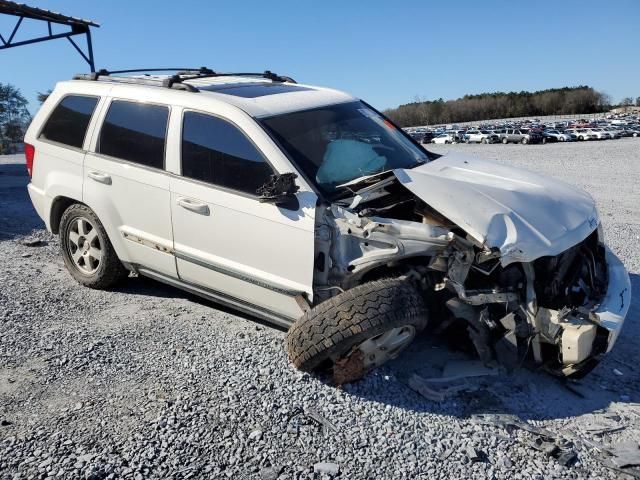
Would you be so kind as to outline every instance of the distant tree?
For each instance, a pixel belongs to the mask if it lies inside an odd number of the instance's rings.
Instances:
[[[26,128],[29,123],[31,118],[27,106],[28,102],[18,89],[12,85],[0,83],[0,143],[3,153],[11,153],[15,146],[22,141]]]
[[[522,91],[518,92],[503,92],[483,93],[475,95],[466,95],[458,99],[445,101],[441,99],[421,101],[417,97],[414,102],[384,112],[401,126],[439,124],[513,117],[573,114],[589,114],[608,110],[611,103],[610,97],[587,86],[577,87],[566,87],[533,92]]]
[[[635,105],[639,107],[640,107],[640,96],[638,97],[636,97]]]
[[[623,106],[629,106],[633,105],[633,99],[630,97],[624,97],[621,101],[620,105]]]
[[[45,92],[37,92],[37,100],[42,104],[45,102],[52,92],[52,90],[50,89]]]

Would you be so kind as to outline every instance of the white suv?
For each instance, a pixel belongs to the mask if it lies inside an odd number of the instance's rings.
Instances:
[[[507,166],[454,153],[441,156],[425,150],[388,119],[362,101],[339,91],[303,85],[271,73],[228,75],[203,69],[166,76],[116,77],[104,71],[58,84],[31,124],[25,138],[30,197],[49,230],[59,235],[65,265],[79,283],[94,288],[107,288],[133,271],[288,327],[287,349],[294,365],[304,370],[332,368],[337,382],[350,381],[399,354],[426,325],[428,310],[433,322],[465,332],[485,362],[495,359],[512,368],[527,358],[559,375],[585,374],[615,342],[630,304],[630,282],[622,263],[603,245],[595,203],[588,194],[558,181]]]

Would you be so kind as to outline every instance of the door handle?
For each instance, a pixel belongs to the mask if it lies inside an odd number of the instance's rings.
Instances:
[[[112,184],[112,180],[110,176],[109,175],[94,171],[90,171],[89,173],[88,171],[88,177],[100,183],[107,184],[105,185],[110,185]]]
[[[177,199],[177,204],[182,207],[192,212],[207,216],[210,215],[210,210],[207,204],[203,203],[185,197],[181,197]]]

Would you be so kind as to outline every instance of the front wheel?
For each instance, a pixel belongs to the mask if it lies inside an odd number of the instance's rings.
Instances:
[[[527,138],[523,138],[522,137],[521,142],[523,145],[528,143],[528,139]]]
[[[487,144],[488,142],[487,138],[482,138],[481,143],[483,144]]]
[[[85,286],[97,289],[107,289],[129,274],[119,260],[102,224],[94,212],[84,204],[74,204],[67,208],[63,214],[60,223],[60,243],[64,262],[66,267],[76,281]]]
[[[507,144],[508,143],[508,139],[507,138],[503,138],[502,141],[503,144]]]
[[[363,284],[341,293],[314,307],[293,324],[286,335],[286,347],[290,360],[296,368],[307,372],[332,368],[335,382],[341,384],[359,379],[369,371],[397,357],[413,340],[416,334],[425,328],[427,323],[427,312],[423,299],[414,285],[403,279],[384,279]]]

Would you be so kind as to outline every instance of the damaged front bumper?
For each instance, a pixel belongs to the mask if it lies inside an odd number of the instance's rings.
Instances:
[[[629,276],[623,264],[609,248],[605,246],[605,254],[608,281],[605,294],[597,305],[593,306],[591,310],[579,309],[568,312],[539,308],[535,319],[540,333],[538,340],[556,345],[558,350],[559,367],[550,369],[555,373],[570,377],[582,377],[594,368],[606,353],[611,350],[620,333],[631,302],[631,288]]]
[[[631,302],[631,288],[630,279],[627,271],[622,263],[612,251],[607,246],[606,251],[606,259],[608,267],[608,272],[609,282],[606,294],[600,305],[595,312],[600,325],[607,330],[609,334],[606,352],[610,351],[617,339],[621,330]]]

